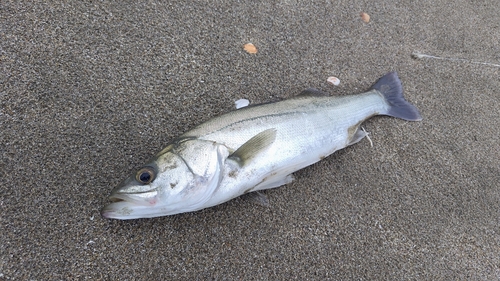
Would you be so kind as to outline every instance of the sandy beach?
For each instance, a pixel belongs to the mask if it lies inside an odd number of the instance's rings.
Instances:
[[[472,1],[388,1],[125,1],[98,1],[3,1],[0,5],[0,263],[0,280],[459,280],[500,280],[500,17],[498,0]],[[294,182],[263,193],[269,198],[270,207],[258,205],[244,197],[202,211],[158,218],[126,221],[101,219],[99,211],[107,202],[110,191],[175,137],[214,116],[233,110],[235,101],[244,98],[255,104],[290,98],[311,86],[333,95],[361,93],[389,71],[398,71],[407,99],[419,109],[424,119],[418,123],[387,117],[374,117],[363,124],[374,145],[366,139],[294,174]],[[242,48],[247,43],[253,43],[258,52],[252,55]],[[326,81],[333,75],[341,82],[335,87]],[[371,16],[367,23],[360,18],[362,11]]]

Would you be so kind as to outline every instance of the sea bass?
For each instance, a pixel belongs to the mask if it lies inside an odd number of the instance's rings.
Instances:
[[[104,218],[117,219],[127,219],[148,218],[195,211],[220,204],[246,193],[273,188],[289,183],[293,180],[292,173],[319,161],[338,150],[358,142],[368,134],[359,128],[363,121],[376,115],[387,115],[410,121],[418,121],[422,119],[418,109],[404,99],[401,83],[396,73],[392,72],[382,77],[368,92],[346,96],[329,96],[315,89],[306,90],[296,97],[278,102],[245,107],[214,118],[202,124],[174,139],[145,165],[118,186],[113,189],[109,198],[111,202],[100,211]]]

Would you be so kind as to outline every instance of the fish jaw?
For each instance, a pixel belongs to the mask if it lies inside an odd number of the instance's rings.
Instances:
[[[195,211],[202,209],[206,207],[205,203],[211,198],[220,181],[219,171],[212,179],[196,177],[192,183],[181,191],[177,193],[172,191],[170,186],[158,186],[159,193],[155,191],[144,193],[128,194],[112,193],[109,198],[112,202],[107,205],[100,211],[103,218],[125,220],[143,218],[151,218],[172,215],[180,213]]]
[[[101,210],[101,214],[104,218],[113,219],[130,219],[146,217],[153,217],[162,215],[158,209],[158,191],[152,191],[150,192],[135,194],[130,194],[115,192],[110,195],[109,200],[112,201]]]
[[[198,200],[200,196],[210,196],[207,194],[192,192],[196,190],[195,186],[200,186],[206,181],[200,178],[196,178],[188,185],[190,186],[178,192],[171,189],[170,185],[167,186],[161,183],[153,189],[147,192],[133,193],[123,192],[123,189],[117,188],[113,191],[109,197],[110,203],[101,210],[101,214],[103,218],[125,220],[143,218],[151,218],[163,216],[172,215],[179,213],[191,211],[191,205]],[[133,186],[129,189],[135,189]]]
[[[101,210],[101,217],[109,219],[117,219],[124,220],[142,218],[149,217],[153,216],[146,216],[146,212],[150,213],[151,209],[149,207],[145,206],[136,205],[132,203],[125,201],[121,201],[119,202],[115,202],[109,204]]]
[[[168,195],[149,194],[112,194],[109,198],[112,202],[105,206],[101,211],[101,215],[103,218],[125,220],[143,218],[151,218],[176,214],[189,211],[189,209],[185,210],[179,207],[179,202],[183,202],[182,198],[185,197],[180,194],[176,195],[172,194]]]
[[[130,176],[112,190],[109,199],[112,202],[108,204],[101,210],[102,217],[112,219],[125,219],[138,218],[146,216],[150,216],[154,214],[159,205],[161,189],[156,185],[152,183],[143,185],[138,182],[137,181],[134,176]]]

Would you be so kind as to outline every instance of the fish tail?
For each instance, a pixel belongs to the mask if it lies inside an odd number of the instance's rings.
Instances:
[[[390,107],[384,115],[395,117],[410,121],[418,121],[423,120],[417,108],[404,99],[402,85],[400,80],[396,72],[390,72],[378,80],[375,85],[372,86],[372,88],[380,92],[383,96]]]

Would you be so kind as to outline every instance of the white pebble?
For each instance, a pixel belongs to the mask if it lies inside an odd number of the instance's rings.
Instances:
[[[235,102],[236,109],[238,109],[248,106],[250,102],[248,101],[250,100],[244,99],[240,99],[236,101]]]
[[[328,82],[336,86],[338,86],[340,84],[340,80],[336,77],[332,77],[334,76],[330,77],[327,79],[327,83]]]

